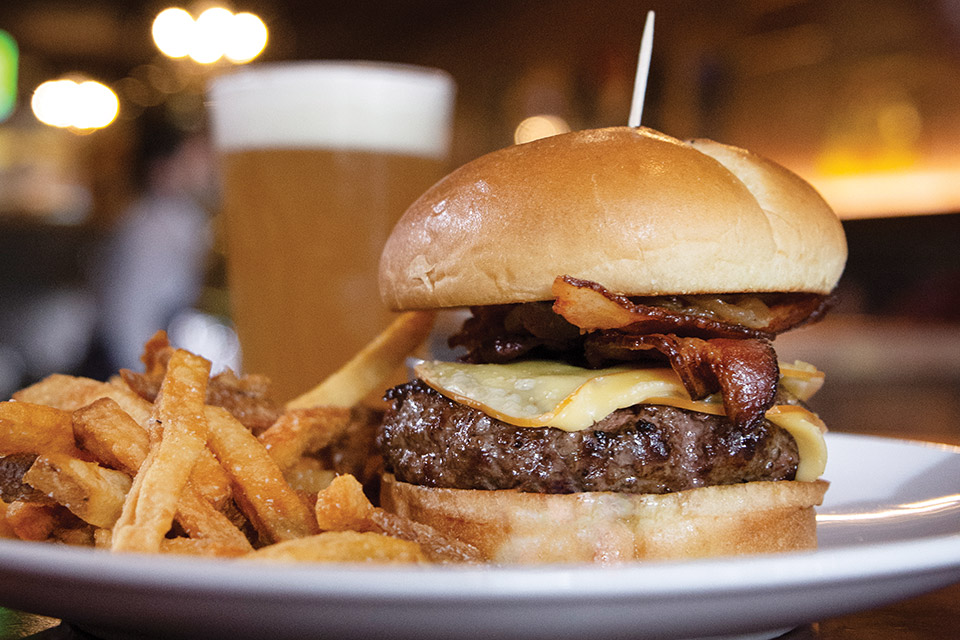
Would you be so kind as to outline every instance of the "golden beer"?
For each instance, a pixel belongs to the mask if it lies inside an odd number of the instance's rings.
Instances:
[[[342,101],[352,76],[370,70],[370,65],[319,64],[290,66],[302,76],[288,87],[248,80],[242,89],[254,95],[255,107],[237,117],[224,116],[217,110],[234,106],[243,92],[212,91],[215,137],[221,158],[228,280],[233,318],[240,339],[244,371],[270,376],[276,396],[285,401],[314,386],[346,361],[389,323],[390,315],[379,299],[376,268],[383,245],[400,214],[444,173],[452,89],[445,74],[440,76],[448,90],[439,97],[419,97],[419,105],[401,95],[404,88],[389,87],[391,95],[362,90],[352,114]],[[408,121],[405,134],[404,123],[386,113],[377,116],[391,121],[367,125],[372,112],[398,109]],[[335,71],[337,98],[302,83],[331,83],[330,68]],[[294,102],[293,113],[274,113],[271,119],[262,115],[286,100]],[[410,138],[409,120],[425,110],[431,123],[412,123],[419,139]],[[410,67],[372,67],[377,72],[413,73]],[[380,83],[397,81],[390,73]],[[327,109],[330,100],[341,102]]]

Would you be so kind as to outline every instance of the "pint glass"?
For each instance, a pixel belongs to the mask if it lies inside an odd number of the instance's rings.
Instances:
[[[277,398],[285,401],[315,385],[342,364],[388,324],[391,316],[380,301],[377,288],[377,267],[380,251],[395,221],[414,200],[445,173],[454,95],[454,83],[445,72],[420,67],[366,63],[315,62],[265,65],[247,68],[215,79],[209,92],[214,140],[221,163],[224,219],[231,312],[240,338],[244,372],[269,375]]]

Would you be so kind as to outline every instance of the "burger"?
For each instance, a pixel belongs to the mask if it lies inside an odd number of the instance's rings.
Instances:
[[[620,127],[573,132],[499,150],[468,163],[438,182],[407,210],[391,233],[380,260],[379,283],[382,298],[393,310],[468,309],[470,314],[448,339],[463,355],[453,361],[420,361],[414,380],[386,392],[390,405],[377,439],[386,464],[380,499],[386,508],[475,546],[483,557],[496,563],[611,562],[790,551],[816,547],[815,508],[826,492],[824,425],[805,403],[823,382],[823,374],[806,362],[780,363],[772,345],[775,335],[823,317],[845,264],[846,242],[838,217],[810,185],[780,165],[745,150],[707,140],[682,141],[647,128]]]

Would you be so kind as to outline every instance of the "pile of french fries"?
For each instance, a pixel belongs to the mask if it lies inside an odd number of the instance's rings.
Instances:
[[[15,393],[12,400],[0,403],[0,537],[78,545],[124,552],[184,554],[278,562],[378,562],[387,563],[472,562],[477,556],[473,547],[442,537],[430,528],[379,509],[368,499],[362,482],[375,482],[380,470],[373,443],[379,412],[359,405],[426,338],[433,320],[429,313],[405,313],[346,366],[311,391],[280,409],[269,400],[266,382],[254,376],[240,378],[228,372],[211,377],[209,361],[187,351],[173,348],[161,331],[144,346],[144,373],[125,371],[105,382],[57,374]]]

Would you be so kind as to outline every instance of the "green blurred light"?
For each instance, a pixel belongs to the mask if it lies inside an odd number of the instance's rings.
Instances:
[[[4,30],[0,30],[0,122],[6,120],[12,113],[16,102],[17,88],[18,54],[18,48],[16,42],[11,35]]]

